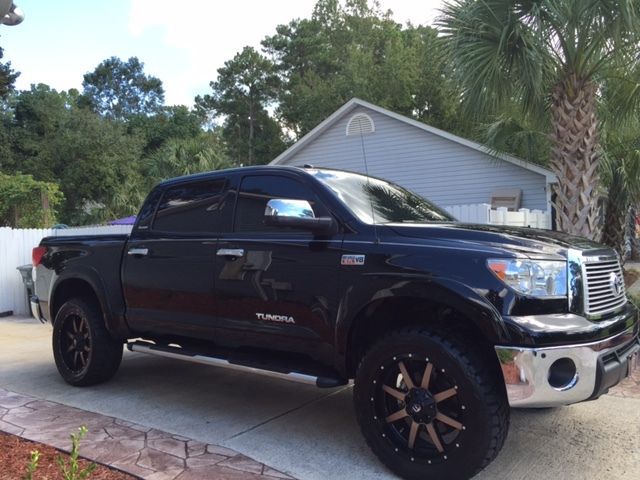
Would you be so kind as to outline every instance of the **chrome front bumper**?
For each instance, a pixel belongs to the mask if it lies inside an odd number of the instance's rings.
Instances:
[[[637,362],[640,349],[640,341],[635,326],[619,334],[598,342],[566,346],[539,348],[529,348],[502,346],[495,347],[504,378],[509,402],[512,407],[550,407],[570,404],[596,398],[628,375],[632,360]]]

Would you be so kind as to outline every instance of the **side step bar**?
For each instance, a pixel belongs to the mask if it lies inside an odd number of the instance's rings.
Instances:
[[[306,373],[291,371],[281,371],[247,365],[240,363],[234,363],[225,358],[220,358],[213,356],[203,355],[178,348],[160,346],[143,342],[131,342],[126,345],[130,351],[144,353],[169,358],[178,359],[201,364],[219,367],[231,370],[252,373],[315,386],[322,388],[332,388],[345,385],[349,382],[341,378],[329,376],[318,376]]]

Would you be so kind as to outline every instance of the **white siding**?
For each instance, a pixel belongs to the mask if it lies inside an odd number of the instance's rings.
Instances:
[[[294,165],[312,164],[317,167],[325,167],[364,172],[363,149],[366,154],[369,174],[390,180],[416,192],[442,206],[483,203],[490,202],[492,192],[499,188],[520,188],[523,192],[521,207],[547,211],[546,178],[542,175],[459,144],[364,107],[360,106],[347,113],[330,127],[307,145],[287,159],[283,164]],[[367,113],[375,124],[375,132],[362,136],[346,136],[346,124],[355,113]]]

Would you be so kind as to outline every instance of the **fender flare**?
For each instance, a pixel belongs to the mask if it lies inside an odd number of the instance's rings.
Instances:
[[[474,290],[461,282],[446,278],[435,278],[418,275],[411,278],[395,278],[394,284],[389,287],[375,291],[362,291],[357,284],[348,288],[339,305],[336,329],[336,341],[337,353],[341,356],[346,356],[352,331],[356,326],[356,321],[366,309],[378,301],[391,298],[408,298],[425,300],[449,306],[458,311],[470,320],[480,330],[487,341],[493,344],[509,344],[510,336],[503,318],[497,308],[484,297]]]
[[[51,300],[49,303],[49,312],[52,324],[55,320],[53,313],[54,304],[53,300],[58,289],[61,285],[68,281],[77,280],[87,283],[94,292],[99,303],[107,330],[116,338],[127,338],[131,333],[126,323],[123,314],[124,304],[120,310],[120,313],[116,313],[113,303],[99,274],[94,270],[85,266],[77,266],[71,271],[64,271],[53,280],[49,296]]]

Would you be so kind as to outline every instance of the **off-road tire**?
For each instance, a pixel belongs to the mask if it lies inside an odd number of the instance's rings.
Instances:
[[[76,386],[87,386],[97,384],[108,380],[114,376],[120,365],[123,353],[123,342],[112,337],[107,330],[99,306],[89,298],[77,297],[69,300],[60,308],[54,320],[52,342],[55,363],[60,374],[67,383]],[[76,339],[71,337],[82,338],[84,355],[82,357],[83,361],[74,362]]]
[[[475,348],[473,339],[445,336],[441,333],[415,327],[402,329],[388,334],[372,346],[361,360],[356,374],[354,400],[357,419],[365,439],[372,450],[387,467],[402,478],[419,480],[469,479],[484,468],[497,456],[505,441],[509,426],[509,407],[501,377],[488,352]],[[457,430],[445,424],[440,425],[435,418],[415,420],[412,401],[395,398],[398,394],[411,391],[404,383],[404,375],[390,372],[394,361],[402,361],[408,372],[410,365],[420,365],[419,361],[425,362],[424,377],[428,363],[436,374],[427,384],[449,380],[450,398],[438,402],[450,402],[460,410],[450,414],[457,419]],[[389,417],[381,417],[380,408],[398,401],[399,410],[405,407],[412,415],[390,422]],[[390,399],[381,384],[397,377],[397,388]],[[441,452],[426,426],[429,421],[437,429]],[[414,444],[409,448],[413,423],[420,424],[418,433],[413,436]],[[440,436],[440,431],[448,428],[453,431],[444,433],[453,439],[449,445],[444,443],[445,436]],[[417,370],[413,377],[414,387],[419,389],[421,376]],[[407,432],[408,441],[403,444],[398,431]],[[436,403],[436,410],[444,409],[447,404]],[[388,373],[386,379],[381,378],[386,364]],[[421,444],[422,457],[416,454]]]

